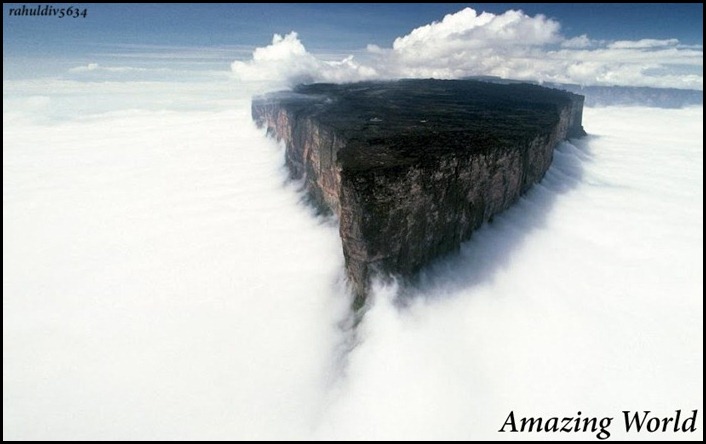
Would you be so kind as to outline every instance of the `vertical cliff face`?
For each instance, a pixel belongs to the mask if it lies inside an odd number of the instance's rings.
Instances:
[[[293,178],[298,179],[304,178],[307,191],[314,202],[321,210],[339,214],[340,169],[336,164],[336,153],[344,147],[345,142],[341,137],[337,138],[334,130],[326,127],[311,117],[299,114],[295,106],[287,106],[287,101],[275,101],[253,102],[252,111],[253,116],[259,126],[267,128],[268,134],[285,142],[285,162]],[[295,98],[294,102],[307,99]]]
[[[377,273],[410,277],[432,259],[456,249],[485,221],[507,208],[544,175],[551,163],[554,148],[561,140],[585,134],[581,125],[583,96],[529,85],[498,85],[472,81],[409,81],[336,85],[309,85],[291,93],[279,94],[253,101],[252,111],[255,122],[286,144],[286,162],[293,177],[305,179],[307,190],[317,205],[338,214],[347,274],[360,303],[368,293],[371,277]]]

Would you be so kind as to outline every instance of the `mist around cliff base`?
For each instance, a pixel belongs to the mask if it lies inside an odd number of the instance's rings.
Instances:
[[[476,232],[458,253],[428,266],[400,304],[400,288],[380,284],[351,349],[350,332],[344,329],[350,301],[343,282],[343,260],[335,221],[317,218],[283,168],[283,149],[251,124],[247,99],[211,107],[219,111],[183,109],[98,112],[51,96],[15,100],[3,113],[3,436],[7,439],[493,439],[511,409],[522,416],[615,416],[610,438],[625,437],[617,419],[622,410],[651,410],[667,416],[676,409],[703,411],[703,107],[664,111],[650,108],[588,108],[583,116],[588,138],[560,144],[545,179],[510,209]],[[74,110],[77,117],[55,119],[56,108]],[[694,437],[702,439],[702,416]],[[593,440],[593,434],[567,436]]]

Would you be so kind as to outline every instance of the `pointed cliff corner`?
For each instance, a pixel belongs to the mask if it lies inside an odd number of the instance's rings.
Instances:
[[[314,84],[297,87],[294,91],[275,93],[253,100],[252,115],[257,124],[286,144],[286,162],[293,177],[305,180],[307,191],[317,205],[338,214],[347,274],[359,307],[365,302],[373,275],[410,277],[432,259],[455,250],[485,221],[507,208],[534,184],[541,180],[551,163],[555,147],[561,140],[585,135],[582,125],[583,96],[529,84],[498,84],[469,80],[403,80],[392,82],[371,82],[348,84]]]

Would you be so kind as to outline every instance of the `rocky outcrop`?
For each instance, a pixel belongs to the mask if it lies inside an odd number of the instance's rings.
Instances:
[[[340,85],[318,84],[298,87],[294,92],[278,93],[253,100],[252,111],[254,121],[286,145],[286,162],[293,177],[304,179],[308,193],[317,207],[337,213],[348,278],[360,304],[365,300],[373,274],[410,277],[432,259],[455,250],[485,221],[507,208],[544,175],[551,163],[554,149],[561,140],[585,134],[582,127],[583,96],[527,84],[501,85],[475,81],[405,80],[405,81]]]

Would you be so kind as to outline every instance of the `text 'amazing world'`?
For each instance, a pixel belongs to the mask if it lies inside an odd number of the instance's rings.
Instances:
[[[609,428],[614,418],[610,417],[599,418],[595,417],[581,417],[582,413],[578,411],[576,416],[541,418],[543,417],[524,417],[516,421],[514,411],[511,411],[499,432],[515,432],[576,433],[589,432],[596,433],[596,438],[603,440],[610,438]],[[653,415],[651,411],[634,412],[628,411],[623,411],[624,423],[626,432],[638,432],[646,431],[650,433],[658,432],[691,433],[696,432],[696,421],[698,410],[692,410],[692,415],[682,419],[682,410],[675,410],[675,415],[662,417]]]

